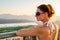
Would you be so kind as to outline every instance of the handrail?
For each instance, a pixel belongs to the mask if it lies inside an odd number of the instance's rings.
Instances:
[[[16,32],[18,31],[12,31],[14,32],[10,32],[0,33],[0,39],[11,37],[12,37],[16,36]]]
[[[5,39],[6,38],[18,36],[16,34],[17,31],[12,31],[14,32],[10,32],[0,33],[0,39]],[[33,39],[32,38],[32,37],[23,37],[23,40]]]

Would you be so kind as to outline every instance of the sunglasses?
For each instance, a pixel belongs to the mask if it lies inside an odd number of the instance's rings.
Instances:
[[[39,12],[38,12],[37,11],[35,16],[40,16],[38,15],[44,14]]]
[[[35,16],[39,16],[41,13],[38,12],[37,11]]]

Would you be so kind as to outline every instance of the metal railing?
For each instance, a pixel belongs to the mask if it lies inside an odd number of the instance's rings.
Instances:
[[[12,32],[0,33],[0,40],[6,39],[5,40],[36,40],[36,38],[34,37],[17,37],[16,32],[18,31],[14,31]],[[22,39],[20,39],[20,38],[21,38]]]
[[[23,37],[17,37],[16,32],[18,31],[12,31],[14,32],[10,32],[0,33],[0,40],[23,40]]]
[[[11,37],[12,37],[16,36],[16,32],[18,31],[12,31],[14,32],[10,32],[0,33],[0,39]]]

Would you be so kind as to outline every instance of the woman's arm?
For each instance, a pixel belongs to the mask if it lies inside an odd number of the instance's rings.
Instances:
[[[17,33],[15,33],[19,36],[36,36],[37,34],[37,28],[33,27],[32,28],[28,28],[17,31]]]
[[[47,36],[49,33],[48,34],[49,30],[47,27],[43,27],[37,26],[35,27],[30,28],[19,30],[16,34],[19,36],[35,36],[42,35],[42,33],[46,34]]]

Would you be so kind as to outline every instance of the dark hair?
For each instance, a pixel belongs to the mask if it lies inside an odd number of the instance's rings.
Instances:
[[[48,13],[48,17],[52,17],[52,16],[54,13],[54,11],[51,5],[50,4],[46,5],[47,4],[43,4],[37,7],[37,9],[38,7],[41,11],[46,12]]]

